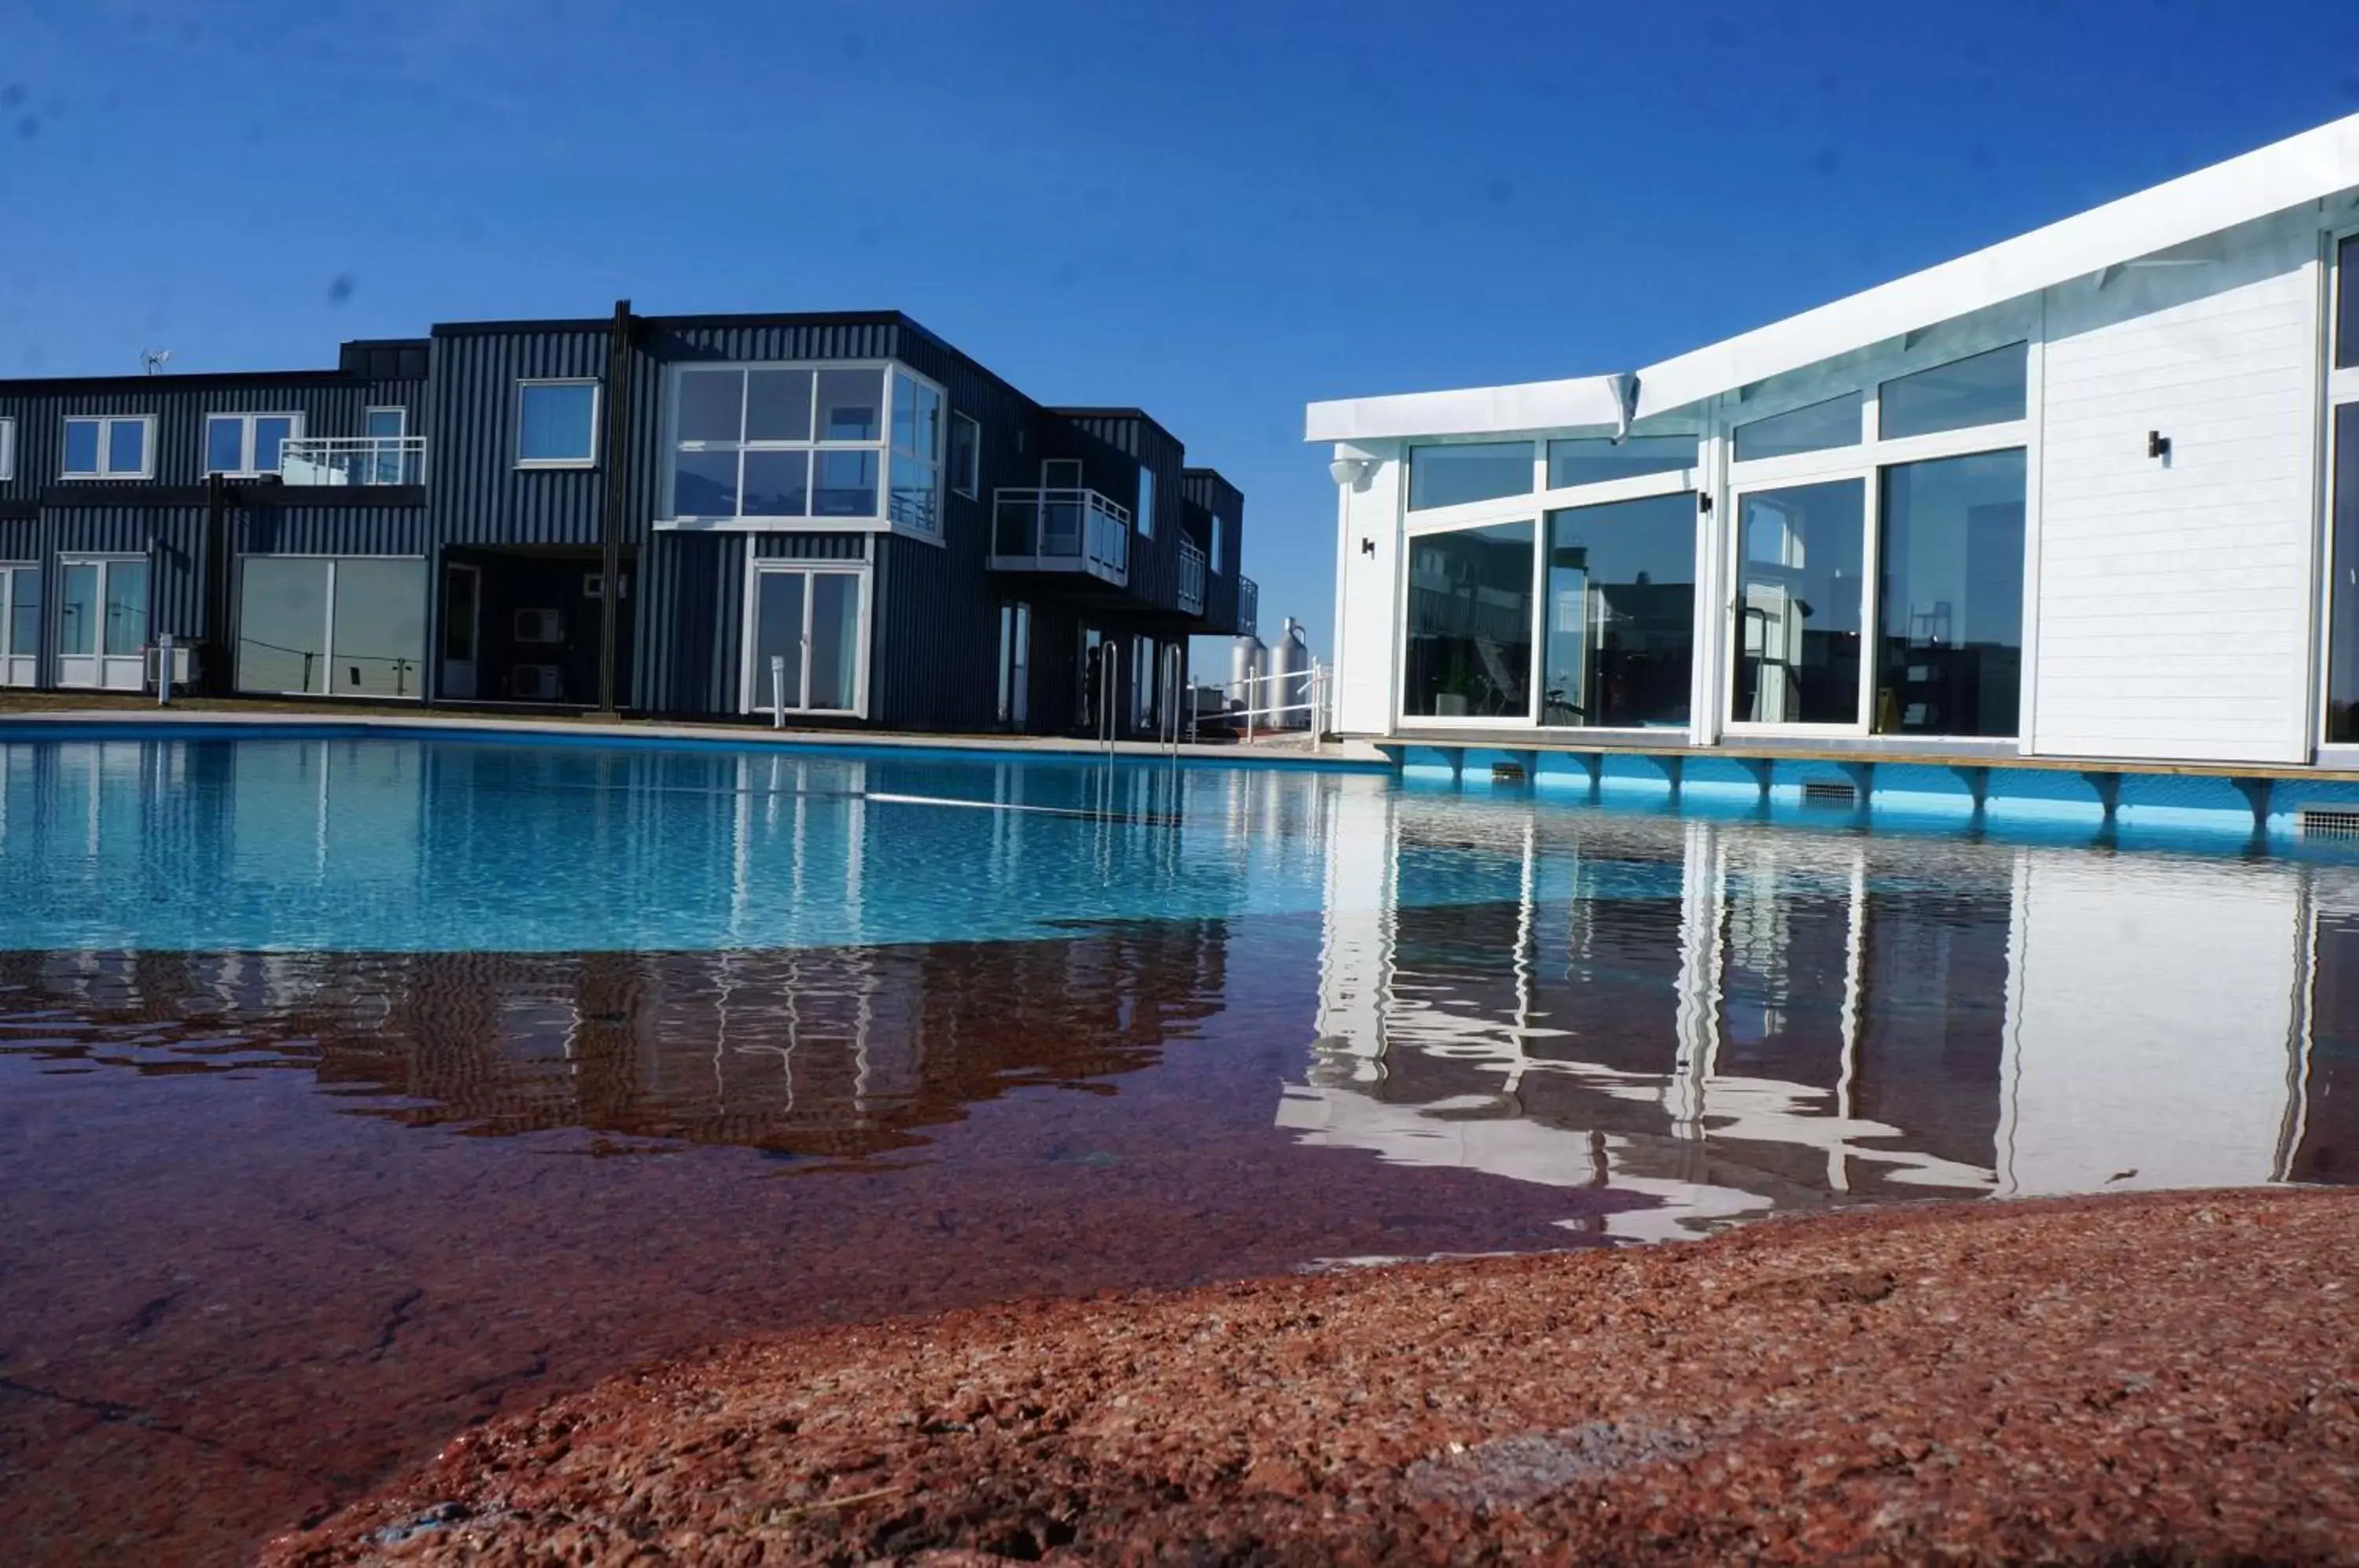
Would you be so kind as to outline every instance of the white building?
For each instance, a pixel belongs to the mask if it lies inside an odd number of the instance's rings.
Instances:
[[[1995,762],[2217,763],[2227,772],[2359,767],[2359,116],[2351,117],[1816,310],[1637,370],[1553,381],[1310,404],[1307,439],[1332,445],[1340,493],[1334,727],[1349,735],[1455,746],[1977,756]]]

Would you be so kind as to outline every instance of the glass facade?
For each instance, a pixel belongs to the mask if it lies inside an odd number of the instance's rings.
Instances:
[[[1408,509],[1429,509],[1531,493],[1535,484],[1534,448],[1528,441],[1417,447],[1410,452]]]
[[[243,561],[237,620],[236,685],[245,691],[403,698],[423,697],[429,568],[417,558],[322,558],[252,555]]]
[[[235,672],[238,688],[245,691],[323,694],[328,690],[328,626],[332,562],[321,559],[277,558],[255,555],[243,561],[237,633]]]
[[[2359,403],[2344,403],[2332,409],[2333,502],[2332,526],[2332,572],[2327,635],[2328,659],[2325,739],[2331,743],[2359,743]]]
[[[1696,502],[1692,492],[1554,511],[1547,515],[1548,548],[1540,723],[1547,725],[1634,727],[1686,724],[1690,715],[1694,622]]]
[[[1855,391],[1775,416],[1735,427],[1734,456],[1738,463],[1859,445],[1863,437],[1863,396]]]
[[[1555,440],[1548,443],[1548,488],[1556,489],[1690,469],[1698,463],[1698,439],[1691,435],[1631,436],[1618,442],[1603,438]]]
[[[1729,717],[1735,723],[1854,724],[1859,717],[1866,483],[1859,478],[1745,493],[1739,500],[1734,680]]]
[[[1880,473],[1879,649],[1874,726],[1880,733],[2009,737],[2017,734],[2022,664],[2021,615],[2025,563],[2026,462],[2022,449],[1888,466]]]
[[[1527,521],[1410,538],[1408,543],[1409,573],[1403,704],[1408,716],[1529,718],[1534,608],[1535,526]]]
[[[424,560],[354,558],[334,562],[331,628],[332,690],[339,695],[405,698],[423,696],[428,568]]]
[[[2016,343],[1883,383],[1879,389],[1878,426],[1881,438],[1888,440],[2020,420],[2027,415],[2027,345]]]
[[[2335,352],[2333,363],[2337,369],[2359,365],[2359,234],[2341,240],[2337,248],[2335,302]]]
[[[685,368],[675,376],[669,515],[672,519],[730,523],[756,518],[832,517],[884,520],[936,537],[940,532],[940,487],[951,419],[940,389],[897,368],[773,366]]]

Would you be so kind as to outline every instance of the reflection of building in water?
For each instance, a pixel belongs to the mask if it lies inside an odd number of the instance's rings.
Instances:
[[[1225,980],[1225,932],[1217,921],[1106,927],[1042,941],[700,953],[0,953],[0,991],[19,1018],[42,1020],[4,1045],[172,1073],[262,1065],[311,1065],[323,1084],[401,1104],[366,1108],[404,1120],[503,1135],[577,1127],[616,1135],[735,1144],[807,1156],[850,1157],[921,1144],[920,1128],[962,1118],[966,1107],[1027,1086],[1071,1086],[1144,1068],[1219,1008]]]
[[[1821,835],[1679,818],[1531,816],[1432,796],[1343,796],[1331,819],[1321,1035],[1309,1081],[1286,1092],[1277,1120],[1312,1143],[1372,1149],[1402,1163],[1465,1167],[1555,1186],[1606,1186],[1660,1198],[1662,1208],[1613,1215],[1606,1232],[1629,1236],[1692,1234],[1727,1217],[1864,1197],[2016,1194],[2325,1179],[2346,1179],[2359,1125],[2359,988],[2336,979],[2339,960],[2359,961],[2359,933],[2320,916],[2311,867]],[[1462,871],[1472,861],[1493,867],[1487,887]]]

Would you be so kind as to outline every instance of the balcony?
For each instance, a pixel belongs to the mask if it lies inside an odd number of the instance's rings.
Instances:
[[[1258,617],[1257,585],[1254,580],[1240,575],[1237,580],[1237,602],[1235,631],[1237,635],[1257,635]]]
[[[365,437],[347,438],[289,439],[281,444],[279,474],[283,485],[306,486],[409,485],[422,485],[426,446],[424,437]]]
[[[1131,528],[1131,512],[1095,491],[1077,488],[1001,489],[995,493],[994,528],[989,567],[995,571],[1082,573],[1116,586],[1126,586]]]
[[[1191,541],[1183,538],[1180,541],[1177,601],[1180,611],[1190,615],[1201,615],[1204,608],[1206,559],[1204,552]]]

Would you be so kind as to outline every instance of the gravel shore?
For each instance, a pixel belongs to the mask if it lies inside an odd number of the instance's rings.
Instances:
[[[629,1375],[460,1437],[419,1475],[266,1551],[267,1564],[628,1563],[970,1564],[992,1562],[1295,1563],[1551,1562],[2359,1562],[2359,1192],[2277,1190],[1907,1208],[1764,1224],[1699,1244],[1409,1265],[1157,1294],[1038,1302],[752,1340]]]

